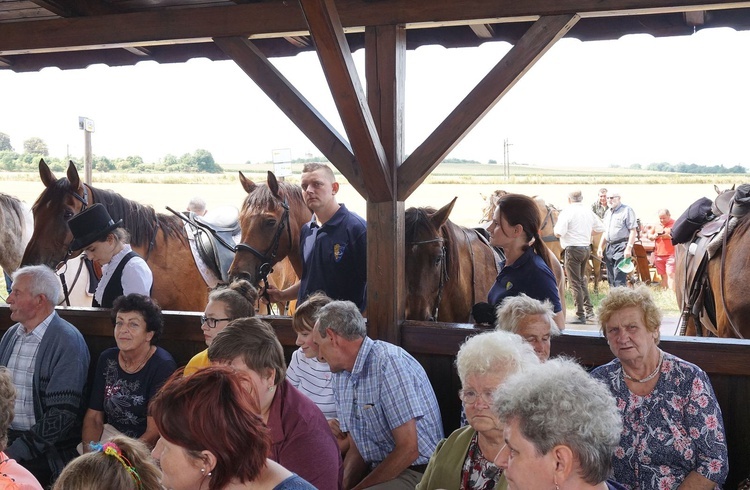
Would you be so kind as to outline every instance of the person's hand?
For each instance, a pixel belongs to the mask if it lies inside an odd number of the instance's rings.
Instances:
[[[624,258],[627,259],[632,257],[632,247],[626,247],[624,251]]]
[[[336,419],[329,419],[327,422],[334,436],[339,440],[343,440],[347,438],[347,434],[341,431],[339,421]]]
[[[261,300],[264,304],[273,303],[279,303],[285,301],[284,297],[284,291],[277,288],[273,285],[269,284],[265,290],[265,294],[261,295]]]

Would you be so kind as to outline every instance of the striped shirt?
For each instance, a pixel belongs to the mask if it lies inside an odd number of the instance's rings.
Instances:
[[[343,371],[333,374],[333,387],[337,405],[341,431],[350,433],[365,462],[374,467],[385,459],[395,448],[395,440],[391,432],[414,418],[416,422],[419,457],[411,464],[427,464],[443,434],[443,429],[440,411],[431,383],[419,362],[399,346],[365,337],[357,356],[352,372]]]
[[[292,385],[309,398],[319,407],[327,419],[333,419],[337,417],[336,406],[332,385],[332,375],[328,364],[319,361],[315,358],[307,358],[299,348],[292,355],[287,371],[286,376]]]
[[[15,403],[15,416],[10,428],[17,430],[29,430],[36,422],[34,409],[33,388],[33,377],[35,370],[35,359],[43,337],[54,315],[54,311],[30,332],[26,334],[26,329],[22,324],[16,331],[17,340],[14,345],[8,364],[8,368],[11,372],[12,380],[17,392]]]

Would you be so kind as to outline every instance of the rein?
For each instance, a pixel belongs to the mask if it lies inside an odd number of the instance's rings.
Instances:
[[[441,271],[436,301],[433,312],[433,321],[437,321],[439,310],[439,306],[442,300],[443,291],[445,284],[449,278],[447,268],[447,253],[444,237],[437,237],[432,239],[412,242],[407,242],[407,245],[421,245],[433,243],[441,243],[441,249],[442,253],[441,258]]]
[[[279,225],[276,230],[271,245],[263,254],[248,244],[241,242],[236,245],[235,252],[242,250],[250,252],[261,261],[257,271],[257,284],[264,283],[262,289],[261,296],[268,298],[267,290],[268,286],[267,277],[273,270],[273,263],[275,263],[282,233],[286,228],[290,246],[292,243],[292,233],[289,221],[290,208],[286,198],[280,203],[284,210]],[[269,304],[269,312],[270,310],[270,302]]]
[[[83,264],[83,261],[80,261],[78,270],[72,284],[69,289],[65,276],[65,272],[67,269],[67,262],[72,254],[72,250],[68,249],[64,258],[56,267],[55,272],[62,270],[58,275],[63,289],[63,300],[57,305],[61,305],[64,301],[66,306],[70,306],[70,292],[75,286],[80,275]],[[87,185],[82,183],[83,192],[83,196],[79,195],[75,190],[68,190],[68,193],[72,195],[74,198],[82,203],[82,207],[81,212],[85,210],[89,205],[88,199],[89,195]]]

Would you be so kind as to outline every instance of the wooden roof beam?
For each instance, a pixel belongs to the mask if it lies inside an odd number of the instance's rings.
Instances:
[[[4,55],[115,47],[184,43],[207,41],[216,37],[248,36],[253,37],[280,37],[306,34],[308,29],[299,6],[294,2],[263,2],[247,4],[211,7],[193,7],[33,21],[0,23],[0,56]],[[577,13],[583,17],[590,17],[737,8],[750,8],[750,1],[730,2],[718,0],[560,0],[553,2],[546,0],[526,0],[522,2],[511,0],[479,0],[416,2],[412,0],[338,0],[338,7],[342,25],[347,29],[361,29],[366,26],[402,24],[406,26],[452,24],[475,24],[501,20],[507,22],[538,19],[538,15],[559,15]]]
[[[469,26],[474,33],[478,38],[485,39],[492,39],[494,36],[494,30],[491,24],[472,24]]]
[[[232,38],[217,38],[213,41],[245,72],[329,160],[360,194],[366,192],[359,170],[355,164],[355,158],[348,143],[313,106],[278,70],[260,51],[253,43],[246,39],[236,37]]]
[[[517,43],[493,68],[417,149],[404,161],[398,172],[398,200],[405,200],[427,177],[443,159],[485,115],[555,42],[565,35],[581,18],[576,15],[562,15],[539,18]]]
[[[323,70],[358,164],[358,168],[362,175],[367,192],[362,195],[372,202],[385,202],[393,200],[394,192],[392,177],[385,151],[379,136],[354,64],[350,50],[333,0],[299,0],[309,27]]]

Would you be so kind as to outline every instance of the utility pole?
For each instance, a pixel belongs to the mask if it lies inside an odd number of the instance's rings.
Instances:
[[[503,163],[504,177],[509,180],[510,174],[510,164],[509,149],[511,145],[506,137],[504,140],[504,154]]]
[[[91,185],[92,181],[92,156],[91,135],[94,131],[94,121],[85,117],[79,117],[79,129],[84,130],[84,142],[85,146],[84,151],[84,181],[87,185]]]

